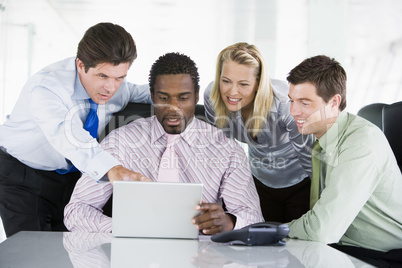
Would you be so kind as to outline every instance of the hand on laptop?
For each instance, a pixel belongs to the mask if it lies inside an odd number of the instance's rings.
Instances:
[[[115,181],[151,181],[150,179],[144,176],[140,173],[135,172],[128,169],[120,165],[119,165],[110,169],[106,174],[108,178],[112,185]]]
[[[195,224],[198,230],[202,230],[203,234],[211,235],[226,231],[231,231],[234,227],[236,218],[232,215],[225,212],[220,204],[213,203],[202,203],[196,206],[195,210],[202,212],[200,213],[202,214],[197,216],[192,219],[192,223]]]

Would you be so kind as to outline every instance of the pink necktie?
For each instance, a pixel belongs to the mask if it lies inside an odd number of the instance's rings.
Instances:
[[[167,146],[165,151],[162,156],[159,169],[158,177],[158,181],[161,182],[179,182],[179,176],[178,161],[177,156],[174,150],[174,145],[176,140],[180,135],[165,134],[167,135]]]

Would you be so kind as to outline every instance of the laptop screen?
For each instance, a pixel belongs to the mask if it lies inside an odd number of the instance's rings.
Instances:
[[[113,188],[112,234],[117,237],[142,237],[165,238],[181,238],[194,239],[198,237],[198,231],[195,226],[191,223],[191,219],[199,213],[193,208],[201,202],[203,184],[187,183],[175,183],[124,181],[115,181]]]

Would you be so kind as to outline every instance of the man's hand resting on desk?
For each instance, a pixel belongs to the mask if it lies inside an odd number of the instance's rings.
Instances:
[[[151,181],[150,179],[144,176],[140,173],[135,172],[128,169],[120,165],[119,165],[110,169],[106,174],[108,178],[112,185],[113,185],[114,181]]]
[[[196,226],[198,230],[202,230],[202,234],[210,235],[232,230],[234,228],[236,219],[233,215],[227,213],[226,214],[221,205],[214,203],[203,203],[196,206],[194,209],[201,212],[201,215],[197,216],[192,219],[192,223]]]

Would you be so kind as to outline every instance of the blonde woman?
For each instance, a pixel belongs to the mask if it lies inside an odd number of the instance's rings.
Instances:
[[[266,221],[288,222],[299,217],[309,210],[311,163],[311,149],[314,137],[301,135],[298,130],[295,120],[290,114],[288,95],[289,87],[287,83],[279,80],[270,80],[263,58],[256,46],[245,43],[237,43],[222,50],[219,54],[217,60],[215,81],[206,88],[204,95],[204,103],[206,111],[206,116],[209,121],[225,131],[226,135],[248,145],[249,161],[260,200],[261,208]]]

